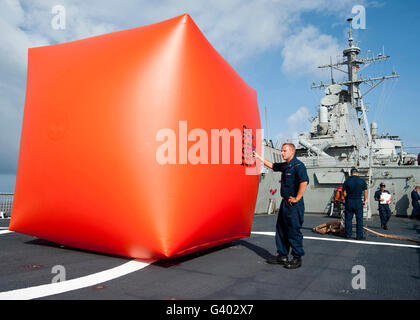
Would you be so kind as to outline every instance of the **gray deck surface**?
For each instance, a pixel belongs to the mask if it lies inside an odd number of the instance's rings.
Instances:
[[[333,235],[320,235],[312,232],[312,227],[333,220],[324,216],[306,214],[303,230],[305,254],[302,267],[295,270],[288,270],[278,265],[269,265],[264,260],[275,254],[274,236],[252,234],[250,238],[241,239],[221,246],[179,258],[158,261],[140,270],[101,284],[42,298],[41,299],[143,299],[151,300],[172,299],[191,299],[210,300],[215,299],[254,300],[311,299],[420,299],[420,249],[407,247],[318,240],[307,237],[345,240]],[[102,271],[124,264],[132,259],[125,258],[70,248],[29,236],[16,233],[0,234],[0,292],[52,283],[52,278],[56,275],[51,273],[53,266],[60,265],[65,267],[67,281]],[[365,224],[377,232],[404,236],[420,240],[420,222],[392,216],[387,232],[379,228],[380,224],[378,216]],[[254,219],[252,231],[273,232],[277,216],[256,215]],[[352,268],[357,265],[363,266],[366,271],[366,289],[353,289],[351,280],[357,275],[352,273]],[[420,246],[420,243],[415,243],[384,238],[368,233],[366,241]],[[0,227],[7,228],[9,220],[0,220]]]

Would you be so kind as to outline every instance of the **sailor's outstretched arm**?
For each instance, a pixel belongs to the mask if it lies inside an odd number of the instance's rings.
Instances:
[[[265,166],[270,167],[268,168],[273,169],[273,163],[271,161],[267,160],[262,157],[257,153],[254,150],[253,155],[253,156],[259,159],[263,162]]]

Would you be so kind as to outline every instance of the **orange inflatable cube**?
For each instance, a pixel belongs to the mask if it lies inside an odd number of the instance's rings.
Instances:
[[[184,15],[155,24],[67,43],[29,49],[27,88],[15,193],[10,230],[34,236],[68,246],[135,258],[156,259],[178,256],[249,236],[258,188],[258,175],[245,173],[253,165],[245,161],[252,147],[259,144],[255,137],[260,125],[256,93],[212,47],[189,16]],[[245,140],[245,129],[252,133],[251,139]],[[238,142],[238,131],[242,140]]]

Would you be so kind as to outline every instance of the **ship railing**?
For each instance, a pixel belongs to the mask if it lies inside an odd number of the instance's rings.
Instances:
[[[4,219],[10,217],[11,215],[12,206],[13,202],[14,194],[12,193],[0,193],[0,219]]]

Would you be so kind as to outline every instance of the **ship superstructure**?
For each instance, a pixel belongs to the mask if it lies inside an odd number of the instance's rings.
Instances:
[[[359,58],[361,49],[354,44],[350,17],[349,21],[348,47],[343,50],[343,57],[341,61],[324,65],[318,68],[329,68],[331,73],[331,82],[327,84],[323,83],[313,83],[311,88],[321,88],[325,94],[320,101],[317,115],[312,118],[311,131],[299,134],[296,153],[299,159],[305,163],[311,181],[304,196],[306,212],[323,213],[327,214],[332,212],[332,200],[335,189],[341,185],[348,176],[351,167],[357,167],[369,186],[369,202],[365,210],[365,216],[369,218],[376,213],[376,205],[372,195],[379,187],[379,182],[384,182],[393,196],[391,207],[397,215],[409,215],[409,195],[413,187],[420,182],[420,169],[416,155],[406,153],[400,137],[388,135],[378,135],[378,123],[368,121],[368,111],[364,103],[364,97],[384,81],[400,77],[394,70],[390,75],[364,78],[359,76],[361,71],[374,62],[385,60],[390,57],[383,52],[373,57]],[[265,169],[262,174],[256,213],[272,213],[281,200],[280,196],[269,191],[279,187],[280,174]],[[267,139],[264,144],[264,157],[273,161],[281,161],[280,151]],[[333,76],[333,69],[346,74],[346,80],[337,83]]]

